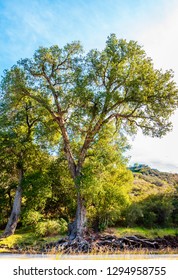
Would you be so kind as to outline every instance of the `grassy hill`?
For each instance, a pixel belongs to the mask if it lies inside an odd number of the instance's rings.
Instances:
[[[177,191],[178,185],[178,174],[174,174],[166,172],[161,172],[155,169],[153,169],[146,165],[135,165],[132,167],[130,167],[130,169],[133,173],[134,177],[134,186],[131,193],[133,196],[138,197],[139,200],[143,199],[143,195],[144,196],[146,197],[150,195],[174,193]]]
[[[133,187],[130,193],[132,203],[131,204],[129,209],[126,214],[127,218],[126,220],[129,225],[142,225],[148,227],[163,226],[176,226],[178,222],[178,174],[174,174],[166,172],[161,172],[146,165],[135,165],[129,169],[133,172],[134,178],[134,182]]]
[[[135,176],[139,174],[141,175],[145,175],[145,180],[147,177],[147,180],[151,179],[155,179],[155,183],[158,179],[158,182],[166,182],[171,185],[176,186],[178,186],[178,174],[171,173],[165,172],[161,172],[156,169],[153,169],[151,168],[147,165],[139,164],[135,164],[134,166],[129,168],[133,173]]]

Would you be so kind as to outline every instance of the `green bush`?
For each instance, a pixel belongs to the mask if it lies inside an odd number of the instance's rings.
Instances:
[[[129,226],[143,226],[149,228],[158,226],[159,227],[168,227],[172,225],[172,218],[173,210],[175,209],[172,202],[172,197],[168,195],[164,195],[162,194],[160,195],[151,195],[146,198],[143,200],[131,204],[126,213],[126,225]]]
[[[131,227],[135,226],[139,224],[138,221],[143,218],[143,208],[140,204],[135,203],[131,204],[127,209],[126,207],[124,214],[125,212],[125,226],[127,226]]]
[[[23,215],[22,220],[22,224],[24,227],[29,226],[33,226],[37,224],[40,220],[42,218],[42,214],[37,211],[33,210],[30,210],[26,211]]]
[[[51,235],[63,234],[66,233],[67,229],[67,222],[63,219],[59,219],[61,220],[49,220],[41,222],[38,223],[35,228],[35,232],[37,236],[41,236],[43,237]]]

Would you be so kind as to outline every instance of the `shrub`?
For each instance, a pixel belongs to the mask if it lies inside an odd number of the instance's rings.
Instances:
[[[36,225],[40,220],[42,218],[42,214],[37,211],[33,210],[30,210],[26,211],[23,215],[22,221],[22,225],[25,227],[26,226],[32,225]]]
[[[143,208],[140,204],[134,203],[129,206],[131,207],[128,207],[125,211],[125,226],[130,226],[128,227],[137,226],[135,225],[139,224],[139,220],[143,218]]]
[[[49,220],[41,222],[40,222],[36,225],[35,232],[37,236],[41,236],[43,237],[51,235],[63,234],[66,233],[67,229],[67,222],[63,219],[58,220],[60,221],[54,220]]]

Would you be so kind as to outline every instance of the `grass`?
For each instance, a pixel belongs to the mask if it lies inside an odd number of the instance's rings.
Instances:
[[[135,235],[137,235],[152,239],[158,237],[162,237],[170,235],[173,236],[178,236],[178,228],[156,228],[148,229],[141,227],[128,228],[120,227],[118,228],[114,228],[113,231],[114,234],[119,237]]]
[[[46,243],[55,241],[59,240],[62,236],[60,235],[45,237],[38,237],[32,232],[31,231],[25,232],[21,230],[16,230],[15,234],[4,239],[0,239],[0,253],[6,252],[10,252],[13,249],[17,247],[18,247],[18,250],[26,251],[30,251],[30,247],[31,249],[32,247],[37,249],[44,245]],[[2,231],[0,231],[0,236],[2,233]]]

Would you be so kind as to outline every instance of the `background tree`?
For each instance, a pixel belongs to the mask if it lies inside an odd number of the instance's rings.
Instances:
[[[35,141],[35,127],[40,118],[37,112],[37,106],[35,106],[34,101],[26,98],[21,102],[18,101],[18,99],[11,99],[7,96],[2,100],[1,105],[0,132],[1,140],[0,139],[1,148],[0,157],[2,165],[2,173],[5,177],[3,181],[2,181],[6,187],[7,191],[5,192],[9,194],[10,209],[11,213],[3,235],[4,238],[14,233],[18,222],[21,211],[22,195],[23,188],[25,177],[25,173],[29,172],[34,169],[38,169],[39,165],[38,160],[44,160],[45,156],[47,156],[40,148],[40,147]],[[15,191],[14,199],[12,199],[12,191]]]
[[[162,136],[171,129],[171,124],[168,119],[177,107],[177,89],[175,84],[172,79],[173,75],[171,71],[161,72],[163,71],[154,69],[151,59],[147,57],[144,51],[136,42],[132,41],[119,40],[112,34],[106,42],[106,46],[103,51],[91,50],[86,56],[82,55],[82,48],[78,42],[68,44],[62,48],[55,46],[48,48],[41,48],[35,52],[33,59],[26,59],[21,61],[9,71],[6,72],[3,81],[3,90],[4,94],[19,95],[21,99],[27,96],[38,102],[48,112],[59,127],[63,141],[63,145],[70,173],[77,191],[77,205],[76,218],[71,231],[71,238],[77,237],[81,238],[85,230],[86,218],[85,200],[81,193],[81,182],[82,170],[89,148],[98,141],[99,130],[104,127],[109,122],[115,119],[116,127],[118,123],[118,132],[123,131],[132,133],[136,133],[138,127],[141,128],[144,134],[158,137]]]
[[[1,161],[0,170],[0,228],[4,228],[10,215],[12,209],[13,199],[13,193],[18,183],[18,178],[16,170],[16,167],[14,163],[14,159],[13,155],[9,156],[9,154],[3,154],[2,156],[3,150],[0,151],[2,152],[0,156]],[[1,149],[2,147],[2,142],[1,144]]]

